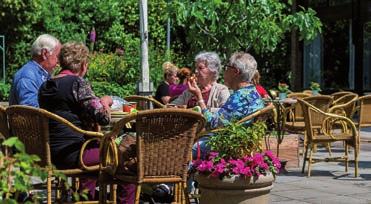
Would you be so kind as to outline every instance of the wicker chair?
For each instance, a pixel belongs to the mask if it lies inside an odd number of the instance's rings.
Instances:
[[[302,99],[316,107],[325,112],[328,112],[330,106],[333,102],[333,100],[331,96],[322,95],[318,96],[312,96],[304,98]],[[293,121],[286,122],[285,127],[287,131],[297,133],[304,133],[306,129],[305,128],[305,124],[304,120],[291,120]],[[299,99],[301,98],[296,98]]]
[[[333,97],[334,101],[343,96],[349,94],[355,94],[353,92],[347,91],[337,91],[339,92],[332,93],[331,96]]]
[[[303,90],[303,92],[302,93],[311,95],[312,97],[312,92],[313,94],[312,90]]]
[[[359,106],[359,120],[357,124],[356,122],[357,129],[358,127],[358,132],[360,136],[360,140],[364,142],[371,142],[371,140],[369,139],[362,139],[362,136],[360,130],[365,127],[371,127],[371,116],[370,118],[371,112],[371,95],[366,95],[368,96],[363,96],[358,98]]]
[[[156,100],[151,96],[145,96],[133,95],[123,98],[127,101],[132,102],[137,102],[137,109],[140,110],[146,110],[156,108],[163,108],[166,106]]]
[[[312,105],[306,101],[298,98],[298,102],[302,105],[302,107],[304,114],[305,123],[307,138],[307,145],[305,148],[305,152],[303,160],[303,164],[302,173],[304,173],[305,165],[307,160],[309,161],[308,166],[308,178],[311,173],[311,164],[318,161],[338,161],[340,160],[345,162],[345,171],[348,172],[348,145],[353,146],[354,148],[355,172],[355,176],[358,177],[358,166],[359,144],[359,137],[357,133],[357,130],[354,124],[350,119],[346,117],[333,114],[327,113]],[[312,158],[313,149],[313,145],[320,143],[327,143],[334,142],[337,141],[343,141],[345,144],[344,149],[345,155],[339,159],[340,158],[334,158],[316,159]],[[340,121],[346,126],[348,131],[333,131],[335,127]],[[320,127],[321,131],[317,131]],[[309,158],[307,158],[308,154],[309,150]]]
[[[57,171],[69,177],[75,178],[85,176],[90,176],[95,173],[97,176],[99,171],[99,165],[91,166],[86,166],[82,160],[82,153],[87,144],[93,141],[100,141],[103,137],[103,133],[82,130],[63,118],[40,108],[36,108],[28,106],[16,105],[7,107],[6,111],[12,135],[16,135],[25,145],[26,151],[29,154],[34,154],[40,157],[39,165],[48,171],[47,184],[47,203],[51,204],[52,186],[52,182],[53,173]],[[81,168],[61,170],[55,169],[51,161],[51,155],[49,143],[49,120],[54,120],[62,123],[73,130],[84,135],[89,138],[83,145],[80,155],[80,160]],[[59,199],[59,192],[57,192],[57,199]],[[98,203],[96,202],[83,202],[86,203]]]
[[[8,122],[6,114],[6,109],[2,106],[0,104],[0,151],[4,151],[7,155],[8,149],[2,146],[1,145],[2,141],[9,137],[9,129]]]
[[[348,102],[358,98],[358,95],[354,93],[348,93],[350,94],[346,94],[336,99],[336,100],[334,99],[332,106],[340,105],[348,103]]]
[[[348,94],[338,98],[335,102],[334,100],[333,105],[329,110],[329,112],[332,113],[339,115],[345,116],[351,119],[352,119],[354,113],[356,109],[356,103],[358,99],[358,95],[356,94]]]
[[[139,199],[142,183],[171,183],[182,184],[175,193],[175,202],[180,203],[187,201],[186,196],[186,187],[187,173],[190,157],[189,157],[194,140],[198,130],[204,126],[205,120],[201,114],[190,110],[171,108],[166,109],[161,109],[141,111],[126,116],[115,124],[113,130],[105,135],[101,151],[101,158],[100,189],[100,198],[104,198],[106,194],[106,184],[111,183],[134,183],[137,185],[135,203],[139,203]],[[118,157],[118,150],[114,140],[127,123],[134,120],[136,124],[137,166],[137,170],[136,175],[132,176],[118,173],[117,170],[119,164]],[[184,196],[181,196],[180,189],[184,189]],[[102,204],[105,200],[101,199]]]
[[[293,112],[290,114],[289,115],[288,121],[292,121],[290,122],[295,123],[297,121],[303,121],[304,119],[302,110],[300,105],[298,103],[294,105]],[[288,98],[292,98],[295,99],[299,98],[301,99],[312,96],[311,95],[311,94],[304,93],[300,92],[294,92],[296,93],[292,93],[288,94]]]

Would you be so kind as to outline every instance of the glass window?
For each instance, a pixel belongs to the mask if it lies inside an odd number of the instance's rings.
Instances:
[[[364,90],[370,91],[371,89],[371,21],[370,21],[364,24],[364,26],[363,31],[364,29],[363,52],[363,84]]]

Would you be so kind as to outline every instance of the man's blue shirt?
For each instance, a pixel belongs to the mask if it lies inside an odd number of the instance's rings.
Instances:
[[[35,61],[32,60],[27,63],[19,70],[18,70],[14,76],[11,89],[9,101],[9,105],[26,105],[35,107],[39,107],[38,98],[38,93],[39,89],[43,82],[50,78],[50,74],[44,69]]]

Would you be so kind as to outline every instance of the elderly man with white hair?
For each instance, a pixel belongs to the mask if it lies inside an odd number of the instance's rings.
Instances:
[[[43,34],[38,37],[33,43],[31,49],[32,60],[26,63],[21,69],[16,72],[13,79],[12,86],[10,94],[9,105],[26,105],[35,107],[39,107],[38,98],[38,93],[39,89],[43,82],[50,78],[52,72],[58,63],[58,59],[61,48],[61,44],[58,39],[48,34]]]
[[[227,125],[232,120],[239,120],[248,115],[264,107],[264,103],[261,97],[257,91],[252,81],[254,76],[257,71],[257,63],[254,58],[254,57],[247,53],[237,52],[230,57],[229,62],[226,66],[226,69],[224,73],[224,81],[226,86],[234,91],[232,95],[228,99],[220,108],[217,112],[214,113],[208,110],[205,102],[202,97],[201,91],[194,79],[189,81],[189,91],[195,95],[202,110],[202,112],[206,119],[209,128],[213,129],[218,127]]]

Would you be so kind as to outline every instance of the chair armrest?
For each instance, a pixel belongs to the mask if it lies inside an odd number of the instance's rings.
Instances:
[[[81,148],[79,157],[80,161],[80,166],[84,169],[90,171],[94,171],[98,169],[99,169],[99,165],[89,166],[85,165],[84,161],[83,160],[83,155],[85,150],[89,143],[92,143],[90,142],[95,141],[99,142],[102,140],[99,138],[93,138],[91,139],[87,139],[89,140],[85,141]]]
[[[119,134],[121,130],[125,127],[126,124],[136,119],[137,113],[131,113],[133,114],[125,115],[124,117],[114,124],[112,131],[105,134],[101,142],[100,147],[100,166],[101,170],[106,172],[112,175],[115,175],[117,169],[119,164],[119,161],[118,148],[115,142],[115,140]]]

